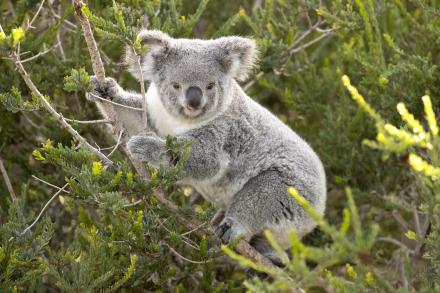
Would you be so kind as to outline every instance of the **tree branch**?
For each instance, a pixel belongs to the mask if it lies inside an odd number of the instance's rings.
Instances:
[[[9,192],[13,202],[17,202],[17,198],[12,186],[10,179],[7,172],[5,168],[2,160],[0,158],[0,170],[2,174],[3,178]]]
[[[65,189],[68,185],[68,183],[65,184],[65,185],[54,194],[44,206],[36,218],[31,225],[30,225],[26,228],[25,228],[21,234],[22,236],[34,226],[36,225],[36,224],[39,220],[48,207],[55,199],[61,192],[65,191]]]
[[[15,64],[16,68],[29,88],[39,100],[40,102],[47,111],[54,116],[61,125],[64,128],[78,141],[84,146],[92,152],[107,166],[113,165],[113,162],[91,145],[66,121],[62,115],[57,112],[40,92],[31,79],[27,72],[24,68],[17,53],[14,50],[11,55],[12,60]]]

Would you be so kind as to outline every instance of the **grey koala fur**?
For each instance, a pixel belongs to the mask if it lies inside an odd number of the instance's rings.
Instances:
[[[323,215],[326,201],[326,185],[324,169],[320,160],[308,144],[270,112],[247,96],[237,82],[245,79],[255,60],[256,53],[255,42],[251,39],[234,36],[210,40],[186,39],[175,39],[160,31],[143,30],[138,35],[149,50],[140,58],[143,77],[150,82],[146,101],[148,134],[138,135],[144,127],[141,113],[131,113],[126,109],[115,109],[119,118],[124,121],[131,137],[127,146],[134,157],[152,164],[170,166],[170,159],[166,153],[164,136],[169,135],[176,136],[178,140],[193,140],[191,154],[184,168],[185,175],[179,183],[192,186],[206,199],[215,205],[219,210],[212,222],[218,235],[226,244],[239,237],[243,237],[262,253],[275,259],[272,249],[261,235],[264,229],[269,229],[284,250],[290,246],[288,230],[294,229],[301,238],[317,225],[288,193],[288,188],[292,186],[313,205],[319,214]],[[99,91],[94,78],[95,89],[94,93],[122,104],[140,108],[142,104],[142,95],[125,92],[113,79],[107,78],[104,91]],[[135,55],[127,50],[127,62],[133,75],[139,79],[139,67]],[[190,101],[194,96],[196,100],[194,108]]]

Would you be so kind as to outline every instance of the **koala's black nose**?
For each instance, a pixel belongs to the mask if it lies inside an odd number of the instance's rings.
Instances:
[[[193,109],[197,109],[200,107],[202,100],[203,96],[203,92],[202,91],[199,87],[195,86],[192,86],[188,88],[186,92],[186,100],[189,107]]]

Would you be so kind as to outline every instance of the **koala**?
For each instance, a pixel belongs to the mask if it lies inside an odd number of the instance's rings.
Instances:
[[[252,39],[235,36],[223,37],[212,40],[188,39],[175,39],[160,31],[143,29],[138,36],[149,49],[140,59],[140,67],[134,54],[128,51],[127,58],[130,72],[139,80],[142,71],[143,78],[150,82],[146,95],[146,112],[147,121],[143,124],[141,112],[131,112],[127,109],[115,109],[118,116],[129,129],[130,138],[127,145],[130,152],[137,159],[156,165],[173,166],[166,152],[165,138],[168,134],[180,141],[192,141],[190,156],[184,167],[184,176],[178,184],[190,185],[219,210],[212,221],[217,236],[226,244],[239,237],[244,238],[262,254],[272,259],[277,259],[262,232],[268,228],[282,248],[286,249],[290,246],[289,231],[293,228],[300,237],[311,231],[317,224],[288,193],[288,187],[295,187],[301,195],[307,199],[320,215],[324,214],[326,199],[326,180],[323,166],[319,158],[305,141],[269,111],[247,96],[238,83],[245,80],[256,59],[256,44]],[[134,108],[142,108],[142,95],[124,91],[113,79],[107,78],[104,89],[100,91],[93,77],[94,94]],[[142,129],[149,129],[148,133],[142,133]]]

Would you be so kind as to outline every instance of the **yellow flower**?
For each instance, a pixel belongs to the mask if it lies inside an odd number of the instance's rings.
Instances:
[[[416,119],[414,117],[407,109],[405,105],[402,103],[398,103],[397,105],[397,109],[402,118],[402,120],[406,122],[412,129],[414,133],[419,134],[425,134],[425,132],[420,122]]]
[[[6,36],[4,32],[0,32],[0,42],[3,42],[5,40]]]
[[[435,115],[432,108],[432,104],[429,96],[427,95],[426,95],[422,97],[423,105],[424,103],[424,110],[426,115],[426,119],[428,123],[430,129],[433,136],[435,137],[438,135],[439,131],[439,129],[436,120]]]
[[[379,83],[383,85],[387,85],[389,82],[389,80],[384,76],[380,76],[379,79]]]
[[[414,231],[408,230],[406,234],[405,235],[408,239],[412,240],[416,239],[416,233]]]
[[[17,28],[13,29],[12,30],[12,46],[16,46],[18,43],[24,39],[25,34],[24,30],[20,27]]]
[[[361,108],[369,114],[372,118],[376,120],[376,122],[381,122],[382,120],[381,118],[369,104],[365,101],[363,97],[354,86],[352,86],[349,78],[346,74],[342,77],[342,81],[344,85],[350,93],[352,97],[352,99],[356,101]]]
[[[409,163],[414,170],[418,172],[424,173],[424,174],[433,178],[437,178],[440,177],[440,168],[435,167],[431,165],[425,161],[420,157],[419,156],[414,154],[410,154],[409,157]]]
[[[347,273],[351,278],[355,279],[357,278],[357,274],[353,267],[354,266],[349,265],[351,264],[346,264],[346,269]]]
[[[373,275],[371,272],[367,272],[366,277],[367,278],[365,278],[368,285],[373,285],[374,280]]]
[[[101,162],[93,162],[92,168],[92,172],[93,176],[99,176],[103,171],[103,166]]]

